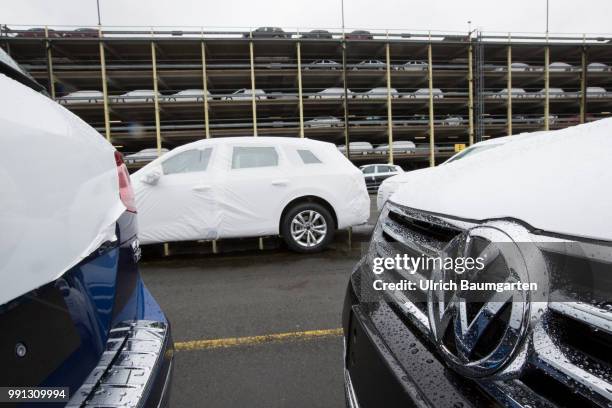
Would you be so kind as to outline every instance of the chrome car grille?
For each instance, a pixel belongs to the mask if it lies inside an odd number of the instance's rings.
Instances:
[[[612,406],[612,305],[611,300],[612,262],[612,246],[608,243],[580,243],[581,252],[564,251],[556,250],[567,240],[533,230],[528,236],[541,252],[548,269],[555,269],[555,263],[561,260],[565,267],[558,273],[569,275],[564,277],[549,273],[550,280],[556,279],[557,285],[551,284],[547,301],[536,304],[543,311],[531,323],[524,341],[525,348],[496,375],[473,379],[479,387],[503,406],[518,407]],[[372,257],[388,257],[403,252],[414,255],[439,256],[448,243],[462,233],[480,224],[413,210],[388,202],[382,211],[368,253],[368,263]],[[413,330],[427,341],[433,342],[425,294],[412,291],[386,291],[388,303],[395,304]],[[399,279],[428,279],[429,271],[418,270],[412,277],[392,269],[377,277],[387,281],[395,281]],[[589,262],[588,272],[581,264]]]

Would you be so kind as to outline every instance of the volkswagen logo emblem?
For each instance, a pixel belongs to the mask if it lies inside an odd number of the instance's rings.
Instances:
[[[477,291],[461,289],[461,285],[457,285],[458,290],[450,291],[431,289],[428,294],[428,309],[431,332],[437,347],[449,365],[461,374],[472,377],[482,377],[489,376],[502,368],[512,359],[526,334],[529,322],[530,293],[521,289],[510,291]],[[442,256],[457,259],[461,257],[483,258],[483,268],[459,273],[449,269],[433,269],[431,279],[435,281],[454,281],[511,283],[518,282],[529,282],[526,263],[518,246],[507,233],[497,228],[478,226],[462,234],[451,241],[444,250]]]

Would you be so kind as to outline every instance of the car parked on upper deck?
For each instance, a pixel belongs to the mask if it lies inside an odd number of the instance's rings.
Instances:
[[[156,95],[160,99],[162,98],[162,94],[153,90],[136,90],[130,91],[116,97],[110,99],[115,102],[128,103],[150,103],[154,102]]]
[[[301,38],[308,39],[332,39],[333,37],[331,33],[327,30],[317,29],[315,29],[301,35]]]
[[[523,98],[528,97],[528,95],[525,89],[521,88],[513,88],[510,90],[510,94],[512,98]],[[507,88],[505,88],[501,90],[490,95],[494,98],[508,98],[509,93]]]
[[[254,38],[291,38],[291,34],[285,32],[282,28],[278,27],[260,27],[250,32],[243,33],[243,38],[250,38],[251,36]]]
[[[549,64],[549,71],[552,72],[568,72],[573,70],[573,66],[569,64],[564,62],[553,62]]]
[[[344,122],[340,119],[336,117],[332,116],[323,116],[321,117],[316,117],[312,119],[308,120],[304,122],[305,127],[314,128],[339,127],[344,127]]]
[[[349,147],[351,156],[354,155],[366,155],[374,152],[374,149],[371,143],[367,142],[361,142],[350,142]],[[346,153],[346,145],[338,145],[338,150],[343,153]]]
[[[221,96],[221,100],[229,101],[238,100],[251,100],[254,94],[255,95],[255,99],[260,100],[267,99],[266,92],[261,89],[257,89],[253,90],[249,88],[243,88],[233,92],[232,94],[225,96]]]
[[[35,27],[21,31],[17,33],[16,37],[21,38],[46,38],[48,35],[48,38],[60,38],[62,37],[61,33],[53,29],[48,29],[45,32],[45,28]]]
[[[408,61],[402,65],[396,68],[400,70],[411,71],[426,71],[428,68],[428,62],[424,61],[413,60],[409,61]]]
[[[388,95],[393,99],[399,98],[399,93],[397,89],[393,88],[381,87],[377,87],[362,93],[356,93],[354,97],[357,99],[387,99]]]
[[[587,71],[590,72],[602,72],[607,71],[611,68],[606,64],[597,62],[592,62],[587,65]]]
[[[592,98],[601,98],[605,97],[609,94],[608,93],[606,89],[602,87],[591,86],[586,88],[586,93],[587,97]]]
[[[185,89],[187,90],[182,90],[175,93],[166,97],[165,100],[169,102],[204,102],[204,90],[200,89]],[[208,100],[212,100],[212,94],[207,90],[206,95]]]
[[[430,94],[430,90],[427,88],[419,88],[421,89],[417,89],[414,93],[405,95],[402,97],[408,98],[425,99],[429,98]],[[433,98],[436,99],[444,98],[444,93],[441,89],[437,88],[433,88],[431,93]]]
[[[333,70],[342,69],[342,64],[339,63],[335,61],[326,59],[320,59],[304,65],[304,70],[317,69],[329,69]]]
[[[372,40],[373,36],[369,31],[365,30],[355,30],[351,32],[344,35],[347,40]]]
[[[393,153],[402,153],[406,154],[410,153],[414,153],[416,149],[416,145],[413,141],[403,140],[394,140],[392,144],[393,148],[392,149]],[[389,144],[380,144],[375,149],[375,153],[380,154],[389,154]]]
[[[101,103],[103,100],[103,94],[101,91],[93,90],[82,90],[78,91],[72,92],[58,98],[58,102],[61,104],[68,104],[91,103]]]
[[[360,70],[369,69],[382,70],[386,69],[386,63],[380,60],[371,59],[369,60],[365,60],[361,61],[353,66],[352,70]]]
[[[86,28],[78,28],[74,30],[66,31],[61,32],[64,38],[99,38],[99,30],[94,28],[90,28],[84,27]]]
[[[561,88],[548,88],[549,98],[560,98],[567,97],[571,95],[571,93],[567,92],[566,92]],[[545,97],[546,89],[544,88],[540,90],[531,94],[534,97],[540,98],[544,98]]]
[[[308,96],[308,99],[343,99],[345,96],[345,92],[344,88],[336,87],[331,87],[333,88],[328,88]],[[347,98],[352,98],[354,93],[354,92],[347,88],[346,92]]]

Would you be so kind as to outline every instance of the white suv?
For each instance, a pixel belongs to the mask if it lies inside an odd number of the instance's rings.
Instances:
[[[143,244],[176,241],[281,235],[290,249],[300,252],[313,252],[323,249],[331,240],[335,230],[365,223],[369,217],[369,198],[362,173],[339,152],[333,144],[306,139],[275,137],[237,137],[202,140],[179,147],[150,163],[132,175],[139,210],[140,240]]]

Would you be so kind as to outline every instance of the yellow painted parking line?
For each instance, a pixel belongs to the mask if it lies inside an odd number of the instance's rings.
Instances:
[[[337,337],[342,335],[342,328],[331,329],[291,332],[254,336],[227,338],[175,342],[175,349],[178,351],[189,351],[242,346],[254,345],[274,342],[297,341],[305,341],[330,337]]]

